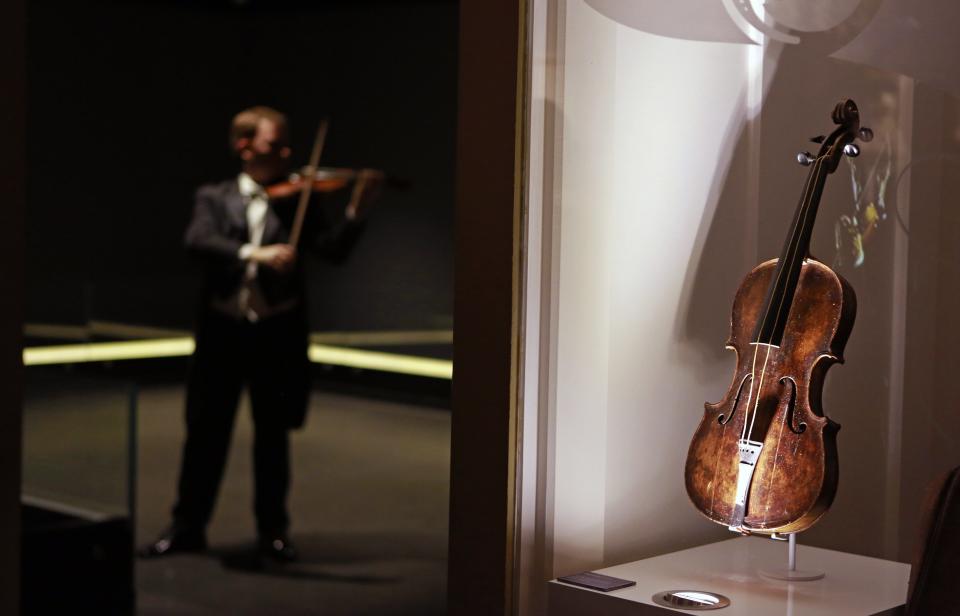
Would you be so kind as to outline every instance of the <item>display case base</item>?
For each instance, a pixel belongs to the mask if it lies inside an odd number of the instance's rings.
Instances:
[[[548,584],[548,616],[579,616],[583,614],[603,614],[607,616],[639,616],[682,613],[697,614],[703,612],[663,607],[653,603],[654,595],[665,590],[680,588],[721,594],[730,599],[730,606],[711,612],[719,615],[754,616],[758,614],[783,614],[791,616],[890,616],[901,614],[906,599],[910,568],[907,564],[808,546],[798,546],[798,556],[805,568],[827,572],[823,579],[800,583],[766,578],[759,574],[760,569],[773,570],[782,566],[785,557],[784,544],[760,537],[740,537],[634,562],[597,570],[598,573],[636,581],[636,586],[606,593],[597,592],[553,581]]]

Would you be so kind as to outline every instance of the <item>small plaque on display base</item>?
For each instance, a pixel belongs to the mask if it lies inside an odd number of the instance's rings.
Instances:
[[[568,576],[558,577],[558,581],[599,591],[606,592],[634,586],[636,582],[592,572],[584,572]]]

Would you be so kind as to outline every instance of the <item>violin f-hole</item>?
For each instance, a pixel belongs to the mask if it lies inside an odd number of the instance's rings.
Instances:
[[[726,417],[722,412],[717,419],[719,425],[726,425],[734,416],[740,402],[744,385],[748,379],[752,378],[752,374],[747,374],[741,381],[733,404],[731,410],[730,416]]]
[[[779,379],[781,384],[790,383],[790,397],[787,410],[787,424],[790,430],[796,434],[802,434],[807,429],[807,424],[801,421],[795,427],[796,415],[796,401],[797,387],[795,382],[792,377],[785,376]]]

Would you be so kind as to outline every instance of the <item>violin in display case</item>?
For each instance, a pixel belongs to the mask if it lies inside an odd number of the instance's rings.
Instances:
[[[740,533],[795,533],[809,528],[828,510],[836,493],[839,472],[836,436],[840,426],[823,413],[821,402],[824,379],[829,366],[842,361],[842,353],[855,320],[856,298],[851,285],[830,268],[809,256],[809,244],[826,178],[835,171],[842,157],[860,154],[854,140],[870,141],[873,132],[860,126],[859,110],[852,100],[844,100],[835,106],[831,117],[837,126],[829,135],[812,139],[821,146],[816,155],[801,151],[797,161],[810,168],[780,258],[766,261],[749,272],[735,294],[728,347],[737,353],[737,367],[730,387],[719,403],[706,403],[704,415],[692,438],[685,465],[685,487],[694,506],[709,519]]]

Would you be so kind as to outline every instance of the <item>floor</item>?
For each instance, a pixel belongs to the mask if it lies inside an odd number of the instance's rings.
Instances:
[[[251,428],[246,400],[241,406],[223,487],[208,535],[209,553],[136,561],[138,614],[325,615],[439,615],[445,612],[446,551],[449,469],[450,411],[316,391],[313,396],[306,427],[293,435],[292,538],[302,554],[299,562],[287,565],[261,562],[253,553],[254,523],[252,513]],[[140,388],[138,402],[137,544],[151,540],[169,521],[183,434],[182,413],[184,392],[181,385],[159,384]],[[99,415],[84,424],[72,422],[83,443],[98,437],[112,443],[122,431],[123,391],[110,393],[107,403],[77,405],[77,394],[45,400],[26,428],[39,436],[64,423],[62,413],[76,414],[81,406],[95,407]],[[110,455],[84,460],[74,455],[75,465],[99,465],[99,486],[60,485],[55,491],[103,495],[101,500],[121,500],[122,450]],[[58,446],[45,468],[40,455],[37,477],[49,483],[55,459],[63,477],[75,475],[61,464],[70,446]],[[70,443],[77,439],[61,437],[35,439],[37,453],[47,452],[49,442]]]

